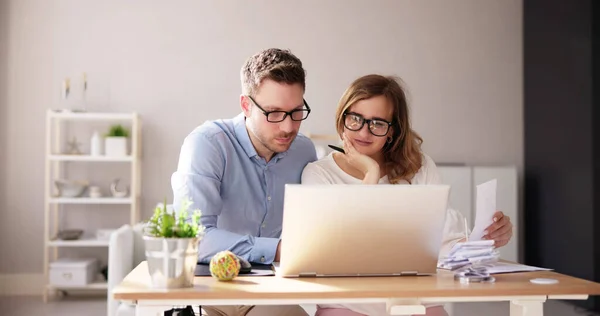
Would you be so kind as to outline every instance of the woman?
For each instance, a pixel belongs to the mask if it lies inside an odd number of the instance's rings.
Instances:
[[[432,159],[421,151],[422,139],[411,128],[405,92],[394,78],[377,75],[367,75],[354,81],[341,97],[336,114],[336,129],[343,141],[345,154],[335,152],[313,163],[308,164],[302,173],[302,184],[441,184],[435,164]],[[316,315],[323,316],[336,316],[387,315],[385,304],[354,304],[352,305],[319,305]],[[444,237],[441,255],[447,253],[457,242],[464,241],[463,216],[458,212],[449,208],[444,231]],[[495,223],[488,228],[484,239],[494,239],[496,247],[506,246],[512,235],[512,225],[508,216],[503,216],[502,212],[496,212],[494,219]],[[447,315],[442,306],[429,306],[426,315]]]

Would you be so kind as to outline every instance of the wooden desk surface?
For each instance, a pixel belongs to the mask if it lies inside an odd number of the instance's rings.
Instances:
[[[550,295],[600,295],[600,284],[548,271],[494,275],[497,282],[484,284],[477,283],[463,284],[453,279],[453,274],[448,271],[440,271],[437,276],[407,277],[358,277],[336,278],[291,278],[269,277],[239,277],[229,282],[220,282],[211,277],[195,277],[194,288],[162,290],[151,288],[149,275],[146,262],[142,262],[113,291],[114,298],[121,300],[174,300],[219,299],[241,300],[248,299],[340,299],[373,298],[458,297],[523,296]],[[533,278],[549,278],[558,279],[560,283],[553,285],[538,285],[528,282]]]

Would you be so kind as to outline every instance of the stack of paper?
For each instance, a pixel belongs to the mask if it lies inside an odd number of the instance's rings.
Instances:
[[[485,271],[491,274],[511,273],[514,272],[523,272],[544,271],[551,271],[552,269],[538,267],[519,264],[518,263],[502,262],[497,262],[490,265],[485,266]]]
[[[493,240],[482,240],[478,241],[474,241],[459,243],[456,244],[449,253],[447,257],[441,259],[438,264],[438,268],[445,269],[454,270],[465,267],[482,265],[497,262],[499,259],[499,252],[495,249]]]
[[[497,180],[493,178],[493,180],[477,185],[476,202],[476,213],[475,224],[472,231],[469,235],[469,241],[481,240],[489,226],[494,223],[493,219],[494,215],[497,211],[496,202]]]

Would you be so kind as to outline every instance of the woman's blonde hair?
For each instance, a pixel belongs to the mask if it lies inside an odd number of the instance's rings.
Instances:
[[[355,80],[345,92],[339,102],[336,114],[337,133],[341,136],[344,131],[344,113],[353,105],[360,101],[381,95],[387,98],[393,108],[393,119],[390,127],[391,135],[387,134],[388,140],[391,136],[391,142],[386,143],[383,149],[384,157],[384,168],[387,172],[390,183],[397,183],[403,179],[410,183],[412,179],[421,167],[423,159],[421,149],[422,139],[416,132],[411,129],[409,111],[405,93],[399,82],[399,78],[371,74],[361,77]]]

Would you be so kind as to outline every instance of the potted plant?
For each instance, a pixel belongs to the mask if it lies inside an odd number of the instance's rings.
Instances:
[[[144,237],[146,257],[153,287],[160,288],[180,288],[193,286],[194,271],[197,263],[198,251],[198,245],[204,234],[204,228],[200,223],[201,210],[194,210],[190,217],[188,210],[193,202],[186,198],[182,201],[180,209],[176,211],[166,205],[166,201],[155,208],[154,214],[146,224]]]
[[[127,148],[127,141],[129,134],[128,130],[122,126],[121,124],[110,126],[109,132],[105,136],[105,155],[108,156],[119,156],[119,157],[128,155]]]

